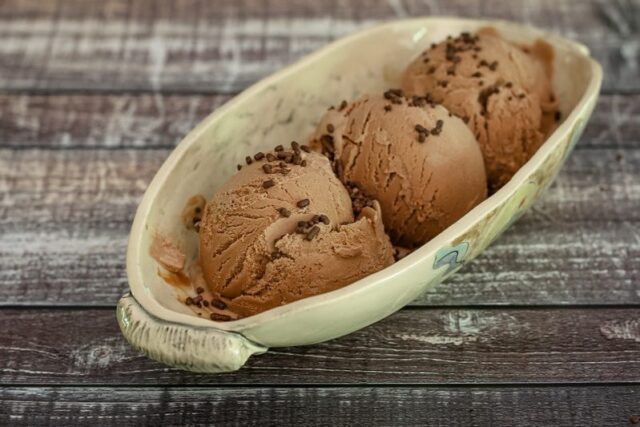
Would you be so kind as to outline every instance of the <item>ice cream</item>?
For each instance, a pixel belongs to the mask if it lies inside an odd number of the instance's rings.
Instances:
[[[279,146],[274,152],[256,154],[208,201],[199,225],[200,261],[205,280],[213,294],[219,295],[229,309],[243,317],[307,297],[337,289],[390,265],[393,261],[393,249],[383,227],[380,215],[375,205],[363,209],[355,220],[350,196],[347,190],[334,174],[328,160],[319,154],[305,151],[306,147],[293,143],[291,151]]]
[[[555,101],[550,84],[551,62],[542,42],[529,48],[519,47],[500,38],[493,29],[485,29],[474,35],[466,33],[433,45],[410,64],[404,73],[402,87],[407,95],[429,96],[436,102],[441,103],[469,125],[481,146],[491,190],[496,190],[506,183],[521,166],[532,156],[542,143],[546,132],[542,123],[551,123],[553,120],[543,120],[544,115],[553,117],[556,112]]]
[[[342,108],[329,110],[321,121],[312,139],[312,146],[321,151],[333,161],[336,173],[344,183],[355,186],[365,194],[380,203],[385,227],[393,242],[402,246],[415,247],[428,241],[461,217],[486,197],[487,181],[481,152],[477,142],[470,130],[460,119],[450,114],[447,109],[424,98],[405,99],[400,90],[391,90],[382,95],[365,96]]]

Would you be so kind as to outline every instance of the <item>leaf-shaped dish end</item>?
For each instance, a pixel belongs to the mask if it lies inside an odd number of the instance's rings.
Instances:
[[[261,346],[247,339],[240,334],[212,328],[187,326],[182,324],[164,321],[149,314],[135,299],[131,294],[126,294],[119,301],[117,307],[117,319],[122,333],[131,345],[151,358],[170,366],[195,372],[208,373],[218,373],[234,371],[242,367],[250,356],[254,354],[261,354],[267,351],[267,347]]]

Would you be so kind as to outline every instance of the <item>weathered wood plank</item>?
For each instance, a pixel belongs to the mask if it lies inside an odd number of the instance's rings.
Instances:
[[[7,425],[118,425],[147,424],[156,425],[291,425],[357,425],[384,426],[394,425],[413,426],[437,425],[460,426],[478,425],[521,426],[627,425],[634,416],[640,415],[640,389],[634,386],[570,387],[524,387],[460,388],[407,386],[378,388],[366,387],[254,388],[109,388],[47,387],[19,388],[11,387],[0,390],[0,423]]]
[[[172,148],[207,115],[228,100],[231,96],[214,96],[130,95],[58,95],[39,96],[21,95],[0,95],[0,147],[6,147],[23,149],[32,147],[55,148],[84,148],[88,147],[105,148]],[[608,134],[602,138],[609,139],[609,132],[603,131]],[[626,137],[626,132],[620,136]]]
[[[31,95],[0,95],[0,147],[30,148],[34,147],[53,148],[82,148],[86,147],[107,148],[172,148],[189,131],[211,112],[228,100],[231,96],[163,95],[140,94],[136,95],[64,95],[35,96]],[[603,95],[577,147],[640,148],[640,95]]]
[[[411,309],[403,310],[376,324],[342,338],[318,345],[270,350],[267,354],[254,357],[238,372],[221,375],[192,374],[167,367],[144,357],[131,349],[119,332],[112,309],[88,310],[0,309],[0,324],[11,326],[0,331],[0,383],[7,385],[84,384],[152,385],[299,384],[485,384],[541,382],[549,383],[578,382],[640,382],[640,308],[591,309],[489,309],[475,310]]]
[[[63,304],[113,305],[127,287],[124,260],[128,231],[138,202],[152,176],[168,154],[168,150],[0,150],[0,284],[3,290],[2,304]],[[627,150],[618,162],[617,150],[578,150],[572,154],[556,182],[541,201],[481,257],[466,267],[446,283],[435,288],[419,300],[416,304],[620,304],[640,302],[640,236],[637,225],[640,220],[640,181],[637,176],[640,165],[640,150]]]
[[[637,11],[614,7],[619,3],[573,0],[561,2],[547,0],[502,2],[499,6],[478,0],[435,1],[399,0],[384,2],[356,1],[327,3],[280,0],[270,2],[225,0],[212,3],[202,0],[159,1],[141,0],[126,2],[119,0],[66,1],[57,3],[10,0],[0,6],[0,90],[128,90],[183,91],[199,93],[226,93],[235,92],[338,37],[381,21],[402,17],[426,15],[446,15],[468,17],[491,17],[514,20],[536,25],[578,40],[588,45],[605,70],[605,91],[636,91],[640,89],[637,41]]]

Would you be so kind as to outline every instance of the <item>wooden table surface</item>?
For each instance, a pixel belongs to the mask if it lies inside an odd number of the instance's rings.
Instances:
[[[215,1],[90,0],[0,0],[0,411],[0,425],[267,423],[386,425],[630,425],[640,411],[640,0],[605,2],[546,0],[524,1],[353,1],[223,0]],[[150,179],[181,137],[205,116],[248,85],[342,35],[388,19],[421,15],[497,17],[531,23],[585,43],[604,67],[605,79],[599,103],[584,135],[551,188],[535,206],[477,260],[397,314],[349,336],[314,346],[277,349],[251,359],[241,371],[222,375],[192,374],[158,364],[132,350],[121,336],[115,318],[115,303],[127,288],[124,257],[128,233],[136,207]]]

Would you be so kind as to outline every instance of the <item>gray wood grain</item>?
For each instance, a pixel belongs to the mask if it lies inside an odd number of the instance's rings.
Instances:
[[[4,290],[1,304],[40,305],[113,305],[127,288],[124,259],[129,228],[137,205],[148,183],[168,154],[168,150],[0,150],[0,266],[0,287]],[[446,283],[437,287],[415,303],[420,305],[547,304],[620,304],[640,302],[640,236],[638,231],[640,196],[640,150],[587,149],[574,151],[557,180],[541,201],[478,259],[470,264]]]
[[[419,0],[310,2],[281,0],[267,2],[226,0],[213,3],[202,0],[134,0],[130,2],[95,0],[90,1],[36,2],[25,0],[8,0],[0,6],[0,89],[16,91],[105,90],[143,90],[203,93],[230,93],[235,92],[343,35],[388,19],[428,15],[445,15],[465,17],[491,17],[525,22],[574,38],[588,45],[605,70],[604,89],[608,91],[634,92],[640,90],[640,77],[638,73],[638,12],[614,7],[618,3],[575,0],[521,0],[498,3],[460,0],[423,2]]]
[[[193,374],[166,367],[135,352],[120,335],[113,309],[88,310],[0,309],[0,324],[11,326],[0,331],[0,383],[5,384],[157,385],[304,384],[473,384],[599,382],[640,382],[640,308],[632,308],[502,309],[405,309],[378,323],[342,338],[313,346],[272,349],[266,355],[253,356],[239,372],[216,375]]]
[[[634,386],[570,387],[480,387],[460,388],[407,386],[379,388],[366,387],[252,388],[188,388],[180,387],[156,388],[93,388],[63,387],[3,388],[0,394],[0,423],[15,425],[130,425],[135,424],[168,425],[265,425],[316,425],[329,426],[358,425],[383,426],[395,425],[410,426],[440,425],[459,426],[522,426],[629,425],[631,419],[640,414],[640,389]]]
[[[231,95],[154,95],[150,94],[92,95],[6,95],[0,95],[0,148],[44,148],[57,149],[80,148],[172,148],[192,129],[211,112],[231,98]],[[640,95],[602,95],[591,119],[578,145],[578,149],[596,147],[624,149],[640,149]]]

